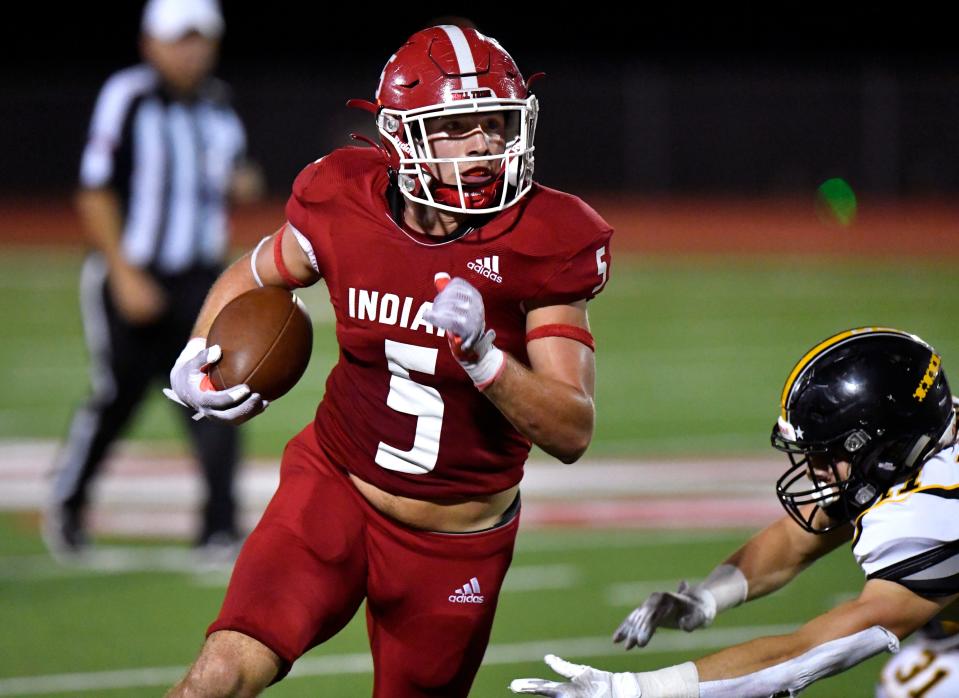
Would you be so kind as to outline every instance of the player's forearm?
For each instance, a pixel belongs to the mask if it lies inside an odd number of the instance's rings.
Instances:
[[[833,533],[822,535],[810,534],[801,530],[789,517],[784,516],[758,533],[726,560],[727,564],[735,565],[742,571],[748,582],[748,599],[755,599],[777,590],[784,586],[810,564],[848,539],[849,532],[841,529]]]
[[[103,255],[111,271],[127,263],[122,253],[121,241],[122,229],[122,211],[118,195],[112,189],[81,189],[75,196],[75,206],[83,229],[88,239]]]
[[[795,555],[795,551],[780,547],[769,547],[773,545],[780,545],[775,523],[757,534],[728,558],[725,562],[740,569],[747,581],[749,590],[747,600],[759,598],[780,589],[795,577],[803,568],[803,561]]]
[[[572,463],[582,456],[589,444],[593,433],[595,410],[592,397],[564,382],[535,373],[507,354],[502,373],[483,392],[509,420],[517,430],[546,452],[565,463]]]
[[[235,262],[223,272],[211,288],[198,315],[191,333],[191,337],[206,337],[214,320],[221,310],[232,300],[243,293],[257,287],[250,268],[249,252]]]
[[[913,615],[908,602],[914,595],[904,589],[900,590],[894,585],[880,587],[879,592],[848,601],[816,617],[788,635],[761,638],[726,649],[695,661],[702,681],[731,678],[748,674],[779,664],[799,656],[827,642],[850,636],[876,625],[880,625],[892,629],[900,617]],[[929,617],[934,614],[934,610],[929,612]]]
[[[799,655],[811,648],[794,633],[789,635],[765,637],[728,648],[714,654],[695,660],[701,682],[732,678],[752,673],[783,662]]]
[[[701,660],[693,665],[693,673],[697,674],[697,688],[685,691],[682,695],[697,695],[701,698],[765,698],[772,695],[796,695],[816,681],[840,673],[881,652],[897,652],[899,647],[898,639],[884,627],[874,624],[860,630],[836,637],[830,632],[824,637],[803,643],[807,648],[792,656],[783,655],[781,659],[766,660],[755,670],[744,673],[741,664],[728,667],[717,676],[710,674],[712,670],[704,667],[705,662]],[[659,671],[667,675],[677,675],[678,666]],[[757,642],[775,644],[776,638],[766,638]],[[799,632],[783,639],[795,638]],[[756,643],[749,643],[755,651]]]

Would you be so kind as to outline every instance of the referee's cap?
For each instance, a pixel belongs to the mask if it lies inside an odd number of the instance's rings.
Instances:
[[[224,30],[224,21],[217,0],[148,0],[144,8],[141,25],[141,32],[161,41],[175,41],[194,31],[210,38],[219,38]]]

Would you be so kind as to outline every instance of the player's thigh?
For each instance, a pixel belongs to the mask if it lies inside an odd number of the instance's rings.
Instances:
[[[455,535],[415,532],[398,526],[390,533],[370,528],[370,574],[367,619],[375,667],[374,695],[393,698],[410,698],[422,696],[466,696],[482,660],[489,638],[500,588],[511,560],[518,518],[501,527],[482,533]]]
[[[280,485],[258,525],[245,542],[236,563],[220,614],[208,631],[235,630],[255,639],[272,649],[288,667],[304,652],[327,639],[343,628],[355,614],[365,596],[367,567],[364,540],[364,521],[342,479],[329,475],[310,462],[311,456],[295,446],[295,438],[284,453]]]

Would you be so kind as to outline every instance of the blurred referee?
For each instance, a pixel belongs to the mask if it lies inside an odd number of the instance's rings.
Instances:
[[[211,77],[225,24],[216,0],[149,0],[143,10],[140,48],[145,63],[120,71],[108,79],[98,97],[82,159],[77,207],[84,229],[94,248],[81,274],[81,308],[91,359],[92,398],[74,414],[69,436],[57,459],[52,503],[44,523],[44,538],[54,554],[79,553],[89,544],[85,521],[90,486],[112,442],[129,421],[154,378],[166,380],[210,286],[218,276],[227,246],[227,199],[254,199],[263,185],[254,167],[244,164],[245,130],[229,103],[225,85]],[[181,410],[192,444],[202,466],[207,488],[207,499],[195,543],[207,552],[231,554],[239,541],[232,484],[239,451],[235,429],[214,420],[193,421]]]

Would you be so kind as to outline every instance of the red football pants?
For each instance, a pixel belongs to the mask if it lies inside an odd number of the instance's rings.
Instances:
[[[519,516],[494,529],[468,534],[444,534],[411,529],[379,513],[357,492],[345,472],[331,465],[319,452],[311,425],[288,443],[281,462],[280,485],[261,520],[244,545],[235,566],[220,615],[206,633],[230,629],[252,637],[273,650],[287,664],[277,679],[283,678],[297,657],[336,634],[355,614],[364,598],[367,602],[367,623],[374,665],[374,697],[399,698],[429,696],[466,697],[487,645],[501,585],[511,560]]]

